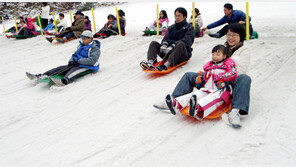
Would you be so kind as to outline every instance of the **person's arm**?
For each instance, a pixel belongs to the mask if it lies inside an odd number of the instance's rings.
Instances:
[[[236,79],[237,75],[237,70],[235,66],[235,64],[232,59],[225,60],[227,61],[226,63],[225,61],[226,67],[227,65],[225,73],[221,73],[217,75],[213,75],[213,78],[215,82],[218,81],[222,80],[223,81],[234,81]]]
[[[80,58],[78,61],[79,64],[84,65],[88,65],[92,66],[96,64],[100,56],[100,48],[98,47],[94,47],[90,48],[89,58],[88,56],[88,58]]]
[[[226,16],[223,17],[219,20],[213,23],[212,23],[205,28],[210,29],[211,29],[226,23]]]
[[[82,19],[80,19],[77,25],[73,26],[70,27],[70,30],[75,31],[82,31],[84,28],[84,20]]]
[[[116,30],[118,29],[118,26],[117,21],[114,20],[111,25],[111,29]]]

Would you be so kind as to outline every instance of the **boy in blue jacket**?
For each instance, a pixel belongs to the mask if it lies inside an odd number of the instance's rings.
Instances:
[[[233,23],[246,24],[246,14],[240,10],[233,10],[233,8],[232,4],[228,3],[227,2],[224,6],[224,10],[225,16],[223,17],[219,20],[215,22],[210,24],[205,28],[202,29],[203,31],[217,27],[226,23],[228,23],[228,25],[226,25],[220,30],[216,33],[209,34],[209,36],[217,38],[220,38],[226,34],[228,30],[229,24]],[[251,36],[253,31],[252,27],[252,25],[253,24],[249,23],[249,31]],[[251,22],[251,17],[249,17],[249,21],[250,23]]]
[[[99,69],[99,64],[98,60],[100,56],[100,42],[96,40],[93,40],[93,34],[91,31],[87,30],[82,33],[80,37],[82,38],[82,42],[80,42],[80,44],[76,52],[73,54],[68,63],[68,65],[63,65],[50,70],[42,74],[31,74],[27,72],[26,73],[26,74],[29,79],[39,81],[37,80],[45,78],[49,77],[50,82],[57,86],[62,86],[66,85],[70,82],[77,78],[82,74],[86,72],[98,71]],[[57,79],[50,77],[57,74],[61,75],[65,75],[63,79]]]

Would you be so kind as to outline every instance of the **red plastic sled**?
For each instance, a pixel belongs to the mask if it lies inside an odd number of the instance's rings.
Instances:
[[[160,71],[155,68],[155,70],[146,70],[142,69],[142,71],[149,73],[160,74],[165,74],[169,73],[173,71],[177,68],[183,65],[188,62],[188,60],[186,61],[181,63],[177,65],[172,67],[170,65],[167,70],[164,71]],[[153,66],[155,67],[161,65],[165,63],[166,62],[162,61],[160,62],[154,63]]]
[[[209,115],[203,119],[213,119],[218,118],[223,114],[231,110],[231,107],[232,99],[229,99],[227,103],[224,103],[220,106],[214,111]],[[189,108],[190,110],[189,106],[185,108],[180,111],[181,113],[185,115],[190,116],[189,113]]]

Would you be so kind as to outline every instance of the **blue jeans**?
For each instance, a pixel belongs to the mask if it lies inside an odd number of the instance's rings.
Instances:
[[[233,93],[232,108],[236,108],[240,109],[240,114],[242,115],[246,115],[248,114],[250,99],[250,93],[251,79],[248,75],[244,74],[240,74],[236,79],[233,85]],[[192,92],[194,87],[195,87],[195,82],[198,75],[197,73],[191,72],[186,72],[181,79],[175,88],[172,94],[173,98],[175,98]]]

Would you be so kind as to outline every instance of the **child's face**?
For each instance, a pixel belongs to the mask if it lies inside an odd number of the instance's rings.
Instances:
[[[108,18],[108,22],[110,23],[115,19],[112,18]]]
[[[59,19],[62,20],[64,18],[61,16],[59,16]]]
[[[163,18],[164,16],[162,12],[160,12],[160,18]]]
[[[216,51],[218,52],[213,52],[212,55],[212,61],[216,63],[221,61],[225,59],[226,57],[226,55],[222,55],[224,54],[220,51]]]

